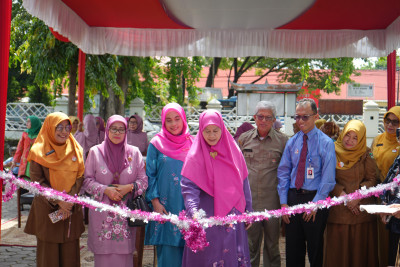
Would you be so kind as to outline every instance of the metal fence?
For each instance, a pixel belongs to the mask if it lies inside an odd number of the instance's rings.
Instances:
[[[227,128],[231,134],[234,134],[239,126],[244,122],[251,122],[252,116],[238,116],[236,107],[228,110],[223,110],[221,111],[224,122]],[[190,133],[193,135],[197,135],[199,124],[199,118],[201,113],[207,109],[202,109],[194,107],[183,107],[185,111],[188,123]],[[161,115],[162,107],[155,107],[147,114],[146,115],[146,119],[153,123],[161,124]]]
[[[54,108],[40,103],[8,103],[6,107],[6,131],[22,131],[26,129],[26,123],[27,117],[32,115],[36,116],[43,121],[49,113],[54,112]],[[225,124],[229,131],[234,134],[239,126],[244,122],[249,122],[255,124],[252,120],[252,116],[238,116],[236,107],[232,109],[223,109],[221,113]],[[198,125],[200,114],[206,109],[202,109],[194,107],[184,107],[188,122],[190,133],[194,135],[198,133]],[[326,115],[323,114],[319,116],[329,121],[333,121],[338,124],[341,129],[350,119],[356,119],[363,120],[363,116],[359,115]],[[161,124],[161,112],[163,107],[159,106],[150,109],[150,111],[146,115],[146,119],[155,124]],[[385,110],[381,110],[379,118],[379,133],[384,132],[383,121],[383,116],[386,111]],[[277,119],[284,121],[283,116]]]
[[[26,130],[26,123],[28,116],[34,115],[43,121],[49,113],[54,112],[54,108],[50,107],[40,103],[8,103],[6,107],[6,124],[5,131],[21,131]]]

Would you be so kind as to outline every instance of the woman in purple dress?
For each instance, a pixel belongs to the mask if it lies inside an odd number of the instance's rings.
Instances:
[[[91,148],[85,164],[85,179],[83,183],[82,190],[89,194],[96,200],[107,204],[114,205],[125,206],[128,199],[132,197],[132,193],[135,183],[137,188],[133,193],[136,196],[143,193],[146,189],[148,184],[144,162],[141,154],[137,147],[127,145],[126,136],[127,124],[125,119],[121,116],[117,115],[113,115],[108,120],[106,130],[106,136],[103,143]],[[135,228],[127,226],[127,219],[113,213],[96,211],[91,209],[89,213],[88,247],[94,254],[95,267],[108,266],[133,266],[133,253],[135,250]]]
[[[83,152],[84,160],[86,160],[90,148],[101,143],[96,125],[96,120],[94,116],[90,114],[89,114],[84,117],[83,124],[84,130],[81,129],[76,132],[74,136],[75,138],[82,147],[83,148]]]
[[[98,116],[99,117],[95,117],[96,121],[96,126],[98,130],[98,134],[100,142],[101,144],[104,140],[105,136],[105,124],[103,118]]]
[[[132,115],[128,120],[128,127],[127,140],[128,144],[138,147],[144,157],[145,156],[147,155],[147,150],[149,143],[148,141],[146,132],[143,132],[143,122],[142,118],[138,115]]]
[[[246,164],[241,152],[233,138],[224,125],[221,114],[215,110],[207,110],[200,115],[199,126],[199,131],[186,158],[182,171],[181,187],[186,209],[188,215],[195,218],[201,216],[199,211],[203,210],[207,217],[214,216],[224,217],[231,214],[240,214],[244,212],[252,211],[250,186],[247,178],[248,174]],[[206,229],[206,236],[209,246],[202,251],[194,253],[185,245],[182,266],[198,267],[211,266],[251,266],[250,261],[246,227],[246,223],[238,223],[233,225],[215,226]]]

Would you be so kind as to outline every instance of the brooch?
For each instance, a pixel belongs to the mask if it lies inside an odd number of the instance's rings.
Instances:
[[[215,151],[214,152],[210,152],[210,156],[214,159],[215,159],[218,153]]]

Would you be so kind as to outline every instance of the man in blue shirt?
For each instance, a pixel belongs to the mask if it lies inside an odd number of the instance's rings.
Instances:
[[[314,121],[318,119],[317,107],[313,99],[301,99],[296,108],[296,122],[300,129],[300,131],[290,139],[287,143],[278,168],[278,192],[280,199],[281,207],[286,207],[306,203],[310,201],[315,202],[327,198],[330,192],[335,187],[335,172],[336,160],[335,147],[333,141],[326,135],[315,127]],[[282,219],[286,224],[286,266],[305,266],[306,244],[311,267],[318,266],[322,266],[323,260],[323,235],[328,215],[328,210],[324,209],[309,213],[299,214],[290,217],[285,215]]]

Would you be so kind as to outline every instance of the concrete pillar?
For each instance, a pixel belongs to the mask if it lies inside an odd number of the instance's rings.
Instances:
[[[366,128],[367,146],[371,145],[374,138],[378,135],[379,119],[379,111],[380,109],[378,104],[371,100],[364,104],[363,113],[363,118]]]
[[[129,106],[129,116],[131,116],[136,114],[140,116],[144,121],[145,119],[145,113],[144,106],[145,106],[144,102],[140,97],[139,99],[138,97],[131,101],[131,102]]]
[[[54,108],[54,111],[57,112],[62,112],[68,115],[68,98],[64,96],[55,99],[56,104]]]
[[[285,129],[284,133],[289,136],[293,136],[294,134],[293,127],[293,123],[297,122],[296,121],[290,117],[285,116],[284,119],[284,125]]]
[[[217,99],[213,99],[209,101],[206,107],[208,109],[214,109],[220,112],[222,111],[222,107],[221,102],[220,103]]]

